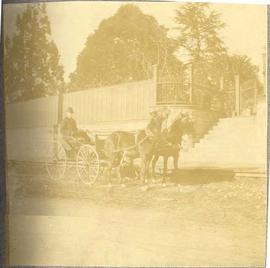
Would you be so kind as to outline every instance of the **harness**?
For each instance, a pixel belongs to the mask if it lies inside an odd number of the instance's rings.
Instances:
[[[150,138],[150,137],[146,135],[143,139],[138,142],[135,142],[135,144],[131,146],[124,148],[120,149],[119,146],[120,148],[119,144],[120,146],[120,138],[121,140],[120,134],[117,134],[117,143],[116,150],[113,152],[117,153],[129,151],[129,150],[134,149],[138,146],[142,144],[144,142],[149,138]]]
[[[126,160],[126,156],[128,152],[129,151],[136,148],[141,144],[147,140],[150,137],[146,136],[141,140],[139,142],[135,142],[135,144],[128,147],[122,148],[120,148],[121,136],[121,134],[119,133],[115,133],[117,136],[116,145],[115,143],[116,149],[112,152],[115,154],[120,154],[116,157],[120,157],[121,158],[117,158],[117,163],[115,163],[115,166],[118,166],[123,167],[128,164],[128,165],[131,164],[132,166],[132,160],[129,164]]]

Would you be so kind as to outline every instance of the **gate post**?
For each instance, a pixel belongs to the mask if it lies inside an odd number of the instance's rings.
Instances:
[[[235,108],[236,116],[240,116],[240,84],[239,75],[235,75]]]

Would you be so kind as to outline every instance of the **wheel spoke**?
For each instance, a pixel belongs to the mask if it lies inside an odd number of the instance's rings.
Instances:
[[[77,171],[80,178],[83,182],[87,184],[91,184],[94,183],[98,175],[99,171],[99,162],[97,153],[94,151],[92,147],[88,145],[83,145],[80,149],[77,156]]]
[[[50,178],[54,179],[58,179],[62,177],[63,177],[64,174],[66,169],[66,156],[65,151],[61,144],[55,143],[49,149],[48,154],[48,158],[46,162],[46,166],[47,172]]]

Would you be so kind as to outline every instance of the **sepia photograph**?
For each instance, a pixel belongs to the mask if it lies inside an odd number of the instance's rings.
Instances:
[[[5,116],[7,217],[7,263],[12,266],[171,267],[266,267],[267,202],[267,5],[186,2],[108,1],[43,1],[45,2],[3,3],[3,53]]]

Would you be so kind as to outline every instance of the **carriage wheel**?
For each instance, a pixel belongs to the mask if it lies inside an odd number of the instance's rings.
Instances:
[[[46,166],[47,172],[50,178],[56,180],[54,179],[59,179],[63,178],[64,174],[65,174],[67,162],[65,150],[60,142],[54,142],[53,145],[49,148],[46,161]]]
[[[99,174],[100,167],[99,158],[97,153],[95,149],[90,145],[84,145],[82,146],[81,146],[77,154],[77,173],[79,177],[82,182],[89,185],[93,184],[96,180]]]

